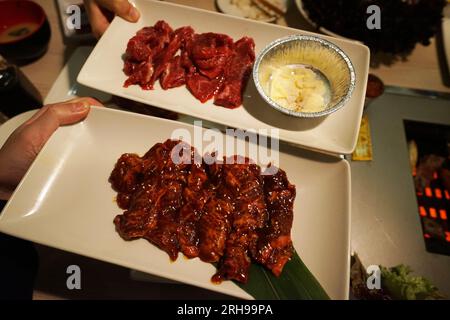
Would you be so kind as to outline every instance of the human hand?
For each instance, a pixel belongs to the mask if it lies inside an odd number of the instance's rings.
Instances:
[[[59,126],[73,124],[82,120],[88,115],[91,105],[101,106],[101,103],[92,98],[78,98],[64,102],[55,104],[50,104],[43,107],[13,132],[0,150],[0,199],[7,200],[10,196],[44,145],[53,133],[57,130]]]
[[[111,13],[117,15],[126,20],[130,22],[136,22],[139,20],[140,14],[138,10],[127,0],[84,0],[85,7],[90,21],[91,27],[93,33],[96,38],[100,38],[109,26],[110,20],[108,19]]]

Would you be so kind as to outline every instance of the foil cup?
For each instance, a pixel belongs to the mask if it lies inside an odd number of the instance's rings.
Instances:
[[[279,111],[288,115],[301,118],[314,118],[328,115],[344,107],[350,98],[354,90],[356,82],[356,77],[353,65],[346,53],[333,43],[319,37],[302,35],[294,35],[272,41],[258,56],[253,69],[253,77],[257,90],[263,98],[270,106]],[[296,64],[305,66],[317,71],[326,79],[329,85],[330,93],[330,98],[328,102],[321,111],[315,112],[301,112],[289,109],[280,105],[269,96],[270,88],[271,75],[274,69],[287,65],[296,65]]]

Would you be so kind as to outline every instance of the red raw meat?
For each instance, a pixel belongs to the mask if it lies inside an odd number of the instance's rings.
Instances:
[[[203,103],[207,101],[213,97],[217,91],[221,84],[222,78],[209,79],[209,78],[203,75],[195,73],[187,76],[187,86],[191,93],[199,100]]]
[[[128,60],[126,60],[124,64],[124,68],[123,69],[124,73],[128,76],[132,75],[135,69],[135,68],[138,64],[132,61]]]
[[[133,84],[140,84],[143,89],[151,89],[153,86],[153,77],[155,70],[153,63],[154,58],[161,54],[168,43],[170,42],[173,31],[171,27],[164,21],[158,21],[154,27],[147,27],[142,29],[132,38],[128,42],[126,53],[126,60],[124,68],[124,72],[129,76],[124,85],[126,87]]]
[[[175,56],[171,61],[166,67],[162,74],[160,78],[160,82],[161,86],[164,90],[181,86],[186,83],[186,72],[182,64],[182,60],[181,56]]]
[[[149,85],[153,86],[160,76],[166,71],[175,55],[180,48],[183,44],[184,39],[189,38],[195,31],[190,27],[182,27],[173,32],[171,41],[168,44],[164,51],[162,51],[154,58],[153,62],[155,70],[150,81]]]
[[[229,52],[233,44],[233,39],[228,36],[223,34],[209,33],[202,33],[204,34],[199,34],[194,37],[194,41],[192,45],[192,55],[195,60],[209,59],[217,55],[226,54]]]
[[[195,36],[192,43],[190,52],[192,60],[197,67],[200,73],[206,76],[210,79],[213,79],[219,76],[223,73],[224,67],[227,62],[229,57],[232,53],[233,41],[229,36],[221,34],[209,33],[203,33]]]
[[[148,61],[160,52],[170,40],[170,37],[173,32],[171,28],[166,22],[162,21],[158,21],[154,27],[146,27],[137,32],[135,36],[130,39],[128,43],[126,52],[127,60],[131,60],[135,62]]]
[[[150,89],[147,85],[151,80],[154,70],[152,63],[144,61],[139,64],[135,64],[133,68],[133,71],[129,77],[126,81],[124,85],[124,87],[128,87],[129,85],[136,84],[140,84],[143,89]]]
[[[236,108],[242,104],[242,95],[253,65],[255,58],[254,47],[256,46],[252,38],[244,37],[235,43],[233,55],[229,61],[226,68],[225,67],[224,81],[219,91],[215,97],[214,104],[228,108]]]
[[[152,53],[152,49],[148,46],[146,42],[143,38],[142,36],[137,35],[132,38],[129,41],[127,45],[126,56],[127,54],[128,61],[132,60],[134,62],[148,61],[149,58]]]
[[[152,27],[145,27],[138,31],[128,42],[123,70],[128,77],[124,84],[124,88],[134,84],[139,84],[143,90],[151,90],[159,78],[161,86],[164,90],[181,86],[185,84],[192,94],[203,103],[214,97],[214,104],[230,108],[238,107],[242,102],[242,94],[255,58],[253,39],[245,37],[234,44],[232,38],[224,34],[211,33],[195,34],[191,27],[182,27],[174,31],[165,21],[159,21]]]
[[[152,50],[154,56],[163,50],[168,43],[170,42],[172,33],[173,33],[173,29],[164,21],[158,21],[153,28],[154,30],[148,32],[144,30],[140,33],[139,31],[137,35],[147,39],[146,41]]]

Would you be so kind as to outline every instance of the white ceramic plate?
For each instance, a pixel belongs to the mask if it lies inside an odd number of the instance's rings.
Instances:
[[[100,101],[107,102],[111,99],[111,95],[104,93],[104,92],[92,89],[79,84],[76,81],[77,76],[89,55],[92,51],[93,47],[85,46],[80,46],[75,49],[66,64],[62,69],[44,100],[44,104],[56,103],[79,97],[85,97],[87,96],[95,98]]]
[[[158,1],[139,0],[135,3],[143,15],[137,24],[126,22],[122,19],[116,18],[98,43],[80,72],[78,80],[81,84],[113,94],[181,113],[237,128],[279,128],[280,139],[310,148],[338,154],[348,154],[352,152],[356,144],[365,95],[369,64],[369,49],[363,45],[349,41],[322,36],[336,44],[348,54],[352,61],[356,72],[356,87],[351,98],[345,107],[330,116],[317,119],[301,119],[282,114],[269,106],[258,93],[251,79],[246,89],[243,106],[233,110],[215,106],[210,102],[203,104],[194,98],[185,87],[163,91],[157,83],[154,91],[142,91],[139,86],[122,88],[126,77],[122,70],[123,66],[122,57],[125,51],[128,40],[142,27],[154,24],[157,20],[164,19],[175,28],[189,24],[198,32],[212,32],[227,33],[235,39],[245,36],[251,36],[255,41],[257,54],[273,40],[292,34],[312,34],[303,31],[202,10]]]
[[[216,5],[219,10],[224,13],[227,14],[234,16],[245,18],[247,17],[245,12],[244,12],[238,7],[233,4],[232,4],[230,0],[216,0]],[[265,19],[258,19],[258,21],[271,22],[272,22],[276,21],[277,17],[268,17]]]
[[[209,281],[215,267],[197,260],[188,260],[181,257],[174,263],[170,263],[167,254],[143,240],[129,242],[122,240],[115,230],[113,223],[114,216],[121,212],[114,201],[115,193],[108,182],[109,175],[118,157],[124,152],[136,152],[142,154],[156,142],[165,141],[175,129],[185,128],[191,132],[193,127],[186,124],[104,108],[93,108],[86,121],[78,124],[61,128],[51,137],[16,190],[0,216],[0,231],[15,236],[60,249],[116,264],[176,281],[182,282],[242,298],[251,298],[231,281],[216,286]],[[350,171],[347,161],[293,148],[285,147],[280,154],[280,166],[285,169],[291,182],[297,186],[297,194],[292,234],[294,245],[305,263],[320,282],[332,299],[344,299],[348,297],[349,277],[350,203]],[[0,144],[21,123],[30,116],[30,112],[18,116],[0,127]]]

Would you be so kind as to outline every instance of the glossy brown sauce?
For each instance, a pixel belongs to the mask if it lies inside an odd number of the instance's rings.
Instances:
[[[110,177],[111,186],[118,192],[117,203],[124,213],[116,216],[114,220],[116,229],[123,239],[128,240],[144,238],[166,252],[172,260],[177,260],[179,251],[189,258],[199,257],[203,262],[218,263],[218,271],[212,278],[212,282],[219,283],[230,279],[245,283],[248,279],[249,268],[252,261],[263,265],[279,276],[292,255],[293,249],[290,235],[293,219],[293,205],[296,193],[295,188],[288,180],[284,171],[280,169],[273,175],[262,175],[260,167],[247,158],[233,164],[227,161],[210,165],[194,163],[193,159],[201,159],[194,148],[180,141],[169,140],[155,145],[142,157],[134,154],[124,154],[119,158]],[[171,155],[172,151],[179,143],[183,143],[183,148],[190,156],[191,164],[174,164]]]

